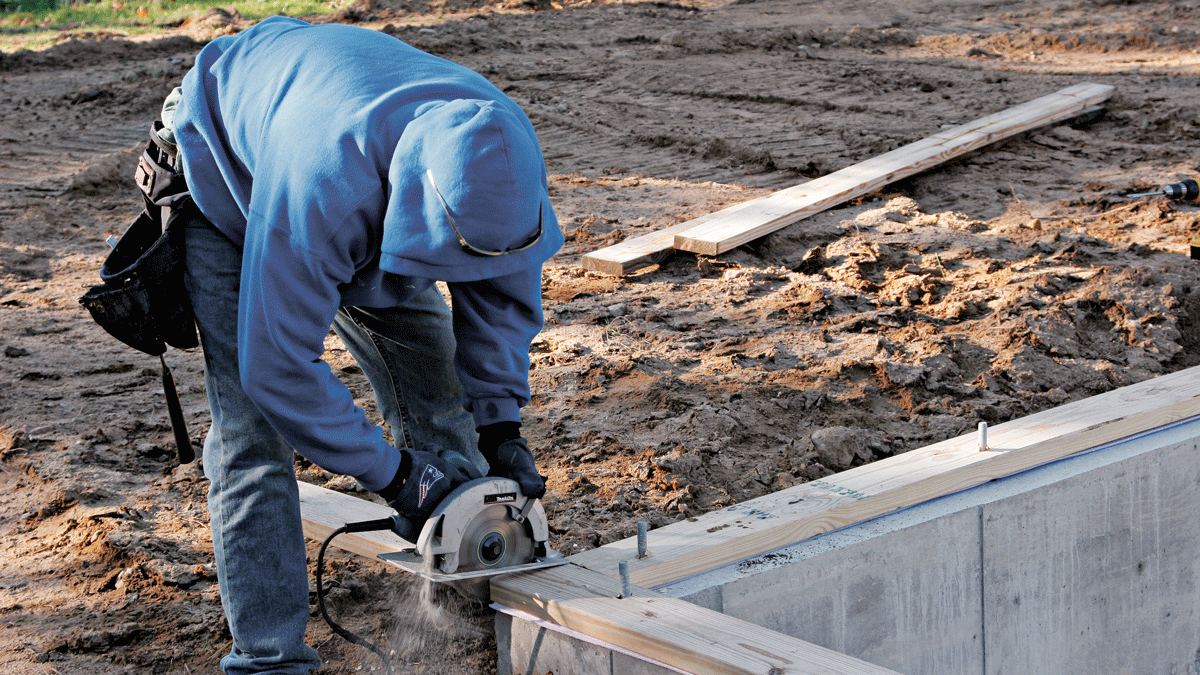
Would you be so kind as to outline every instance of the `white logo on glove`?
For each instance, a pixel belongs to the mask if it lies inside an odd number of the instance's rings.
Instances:
[[[432,465],[426,465],[419,482],[418,486],[419,494],[417,508],[421,508],[430,488],[445,477],[444,474]]]

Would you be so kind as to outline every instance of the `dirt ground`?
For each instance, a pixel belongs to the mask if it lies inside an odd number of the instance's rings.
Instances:
[[[551,194],[568,241],[544,273],[548,325],[533,347],[533,399],[524,425],[550,481],[546,503],[555,548],[569,554],[634,534],[638,519],[658,526],[970,431],[1200,363],[1200,263],[1187,257],[1200,209],[1160,199],[1126,200],[1124,194],[1200,173],[1200,4],[1196,2],[783,0],[691,2],[400,2],[344,6],[333,19],[362,23],[478,70],[525,107],[538,130],[552,176]],[[205,40],[249,25],[236,14],[211,12],[151,38],[67,26],[50,49],[0,53],[0,382],[0,509],[0,672],[18,674],[213,673],[230,640],[218,602],[199,466],[175,464],[156,361],[108,339],[77,305],[77,298],[97,277],[107,234],[120,232],[139,209],[131,178],[139,144],[163,97],[181,78]],[[1116,86],[1103,119],[1043,128],[984,149],[713,259],[681,253],[624,279],[583,272],[581,254],[842,168],[941,130],[1086,80]],[[421,587],[380,563],[337,553],[331,562],[332,606],[351,628],[391,641],[401,673],[494,673],[490,611],[442,592],[441,616],[409,611]],[[196,448],[208,425],[199,353],[170,353]],[[331,633],[314,613],[309,639],[327,661],[324,673],[371,672],[378,663]],[[363,376],[333,337],[327,355],[371,415],[375,409]],[[297,459],[301,479],[353,493],[355,484]],[[24,29],[7,28],[0,38],[19,45]]]

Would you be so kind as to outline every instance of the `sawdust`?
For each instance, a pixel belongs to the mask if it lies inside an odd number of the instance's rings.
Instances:
[[[1121,196],[1200,172],[1198,17],[1195,3],[768,0],[700,3],[422,1],[359,3],[341,8],[332,20],[363,22],[486,74],[530,112],[544,147],[567,245],[545,270],[547,328],[532,347],[534,396],[524,426],[550,479],[546,505],[553,547],[567,554],[633,535],[639,520],[658,526],[936,441],[1200,363],[1200,263],[1187,258],[1200,209],[1159,199],[1128,202]],[[175,466],[156,362],[110,341],[79,309],[75,299],[96,276],[106,234],[120,232],[139,208],[129,177],[146,125],[206,39],[247,26],[245,18],[216,10],[152,38],[66,26],[54,48],[0,56],[0,378],[0,477],[0,671],[21,674],[214,672],[230,641],[219,606],[199,468]],[[781,189],[1083,80],[1117,87],[1101,120],[1044,128],[983,149],[715,258],[680,254],[623,279],[583,272],[577,263],[585,252]],[[327,561],[332,613],[351,630],[388,645],[403,673],[495,672],[490,611],[369,560],[334,551]],[[334,673],[381,672],[375,656],[342,642],[314,616],[308,637]],[[196,446],[208,425],[198,353],[170,355]],[[327,358],[370,415],[377,415],[364,377],[339,342],[330,337]],[[367,497],[351,482],[298,459],[300,479]]]
[[[445,671],[447,656],[461,650],[463,645],[487,644],[492,640],[492,616],[484,603],[467,598],[454,591],[424,580],[396,591],[393,603],[392,625],[390,629],[390,646],[397,672],[420,673],[437,673]]]

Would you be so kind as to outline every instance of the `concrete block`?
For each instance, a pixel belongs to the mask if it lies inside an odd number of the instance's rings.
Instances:
[[[496,633],[499,652],[497,675],[613,675],[611,652],[601,647],[571,638],[504,613],[496,613]]]
[[[1018,673],[1166,673],[1189,675],[1200,673],[1200,467],[1200,449],[1194,439],[1177,443],[985,507],[983,523],[986,561],[984,595],[987,674]]]
[[[677,675],[684,672],[676,669],[666,668],[620,652],[612,652],[612,675]]]
[[[715,585],[711,587],[687,595],[684,599],[703,608],[718,612],[724,613],[723,606],[723,586],[719,585]]]
[[[495,628],[499,652],[497,668],[498,675],[677,675],[681,671],[648,662],[635,656],[572,638],[503,612],[497,612],[495,619]]]
[[[979,516],[975,508],[896,530],[888,530],[848,546],[767,569],[725,584],[721,589],[722,613],[910,675],[982,673]]]

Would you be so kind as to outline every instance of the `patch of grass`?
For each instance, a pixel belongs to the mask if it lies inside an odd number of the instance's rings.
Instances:
[[[77,27],[149,29],[177,26],[190,16],[201,14],[214,7],[236,12],[247,19],[256,20],[275,15],[299,16],[327,14],[349,4],[351,0],[236,0],[229,2],[214,0],[0,0],[0,29],[33,30],[67,26]]]

